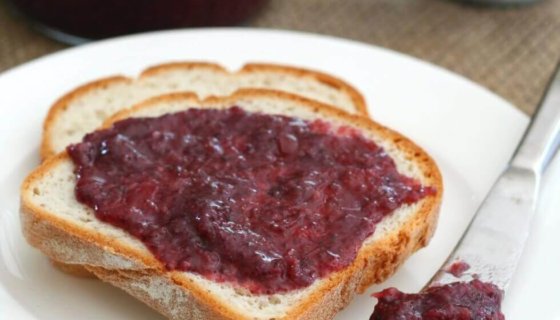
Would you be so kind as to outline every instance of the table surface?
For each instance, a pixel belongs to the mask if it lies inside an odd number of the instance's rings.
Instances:
[[[436,0],[308,0],[304,1],[290,0],[270,0],[262,12],[247,22],[247,26],[296,30],[337,36],[361,41],[388,48],[418,57],[456,72],[492,90],[529,115],[533,114],[560,57],[560,0],[542,0],[532,5],[513,7],[495,7],[475,6],[456,1]],[[34,31],[24,19],[9,13],[4,0],[0,0],[0,72],[40,56],[66,48],[66,46],[49,39]]]

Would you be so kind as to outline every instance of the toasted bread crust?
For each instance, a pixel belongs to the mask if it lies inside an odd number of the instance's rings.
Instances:
[[[65,263],[64,262],[60,262],[51,258],[50,261],[53,266],[59,270],[65,273],[76,277],[83,278],[88,278],[95,279],[96,277],[94,273],[90,272],[87,268],[82,265]]]
[[[142,71],[138,78],[146,78],[159,73],[169,71],[181,69],[208,69],[226,74],[236,74],[269,71],[288,74],[305,78],[311,78],[345,93],[350,96],[356,108],[357,113],[366,116],[368,115],[367,108],[365,100],[358,90],[343,80],[327,74],[312,70],[281,65],[258,63],[250,63],[245,65],[238,71],[231,73],[219,64],[199,61],[195,62],[173,62],[152,66]],[[80,86],[58,99],[50,108],[43,124],[43,131],[40,152],[41,159],[44,160],[56,154],[55,149],[52,142],[54,138],[52,131],[57,119],[68,107],[71,103],[80,97],[90,92],[104,88],[117,83],[132,83],[134,79],[120,75],[116,75],[93,81]]]
[[[356,89],[346,82],[336,77],[319,71],[296,67],[269,63],[247,63],[235,73],[245,73],[264,72],[268,71],[278,73],[283,73],[305,78],[311,78],[316,80],[335,89],[342,91],[349,95],[357,109],[357,114],[368,116],[366,103],[364,98]],[[141,78],[162,72],[177,69],[192,69],[200,67],[204,67],[218,72],[229,73],[227,69],[217,64],[205,62],[173,62],[150,67],[141,73]]]
[[[409,255],[426,245],[431,237],[436,225],[443,189],[441,175],[434,161],[419,147],[402,135],[365,118],[348,114],[342,111],[299,96],[277,91],[254,89],[240,90],[228,97],[210,97],[200,101],[191,93],[170,94],[150,99],[128,110],[120,112],[106,122],[105,127],[120,119],[126,118],[143,109],[157,102],[184,101],[186,105],[195,102],[199,105],[218,103],[226,104],[241,99],[275,98],[293,101],[321,116],[339,120],[362,130],[370,131],[391,141],[403,151],[408,160],[416,162],[426,180],[425,184],[435,187],[436,193],[421,200],[418,210],[408,218],[402,227],[371,243],[362,247],[353,263],[344,269],[334,273],[321,281],[315,290],[292,309],[281,319],[330,319],[341,309],[346,306],[356,292],[362,292],[371,284],[381,282],[394,273]],[[70,161],[68,155],[64,152],[47,161],[26,178],[22,186],[22,213],[23,231],[29,242],[56,260],[73,263],[60,255],[60,251],[45,240],[60,235],[60,241],[67,241],[70,248],[83,253],[83,260],[79,262],[104,280],[121,287],[166,315],[170,316],[168,308],[138,289],[134,289],[133,282],[140,280],[134,274],[141,271],[143,277],[166,277],[189,294],[191,298],[176,302],[178,309],[196,306],[203,319],[249,319],[225,301],[211,295],[203,288],[183,277],[180,272],[165,272],[160,262],[148,253],[126,246],[92,230],[77,228],[67,221],[53,216],[31,200],[32,185],[52,168],[62,161]],[[116,266],[111,268],[99,264],[99,254],[105,254],[136,262],[133,267],[124,268]],[[191,319],[180,317],[172,317],[172,319]]]
[[[218,310],[214,309],[208,305],[207,301],[201,301],[184,287],[175,284],[171,278],[145,271],[117,270],[108,270],[104,268],[87,266],[86,268],[100,279],[113,285],[120,288],[170,319],[208,320],[229,319],[244,319],[243,315],[235,314],[223,314]],[[170,297],[168,303],[153,298],[153,294],[150,294],[149,289],[156,290],[165,290],[166,296]],[[153,283],[157,281],[160,285],[154,289]]]
[[[123,76],[112,76],[90,82],[80,86],[68,93],[64,95],[60,98],[51,106],[43,123],[43,130],[42,139],[40,147],[40,156],[42,161],[55,154],[52,144],[52,139],[51,129],[57,119],[67,108],[70,103],[79,97],[89,92],[103,88],[116,83],[126,83],[132,80]]]

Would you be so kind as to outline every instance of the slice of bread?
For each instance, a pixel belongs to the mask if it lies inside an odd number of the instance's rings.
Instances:
[[[231,73],[218,64],[199,62],[179,62],[159,65],[148,68],[136,79],[119,76],[110,77],[94,81],[81,86],[64,95],[51,107],[44,123],[41,150],[41,156],[43,160],[62,151],[67,145],[80,141],[85,134],[98,128],[106,118],[119,111],[150,97],[178,91],[191,91],[204,98],[211,95],[226,96],[241,88],[266,88],[285,91],[316,100],[356,114],[367,115],[367,109],[364,98],[354,87],[342,80],[330,75],[316,71],[280,65],[249,63],[238,71]]]
[[[172,319],[329,319],[348,304],[353,295],[366,289],[371,284],[381,282],[394,273],[409,255],[428,244],[436,225],[443,188],[441,176],[435,163],[422,149],[405,137],[366,118],[352,115],[311,100],[279,91],[248,89],[239,91],[228,97],[212,97],[201,100],[193,93],[178,93],[152,98],[128,110],[118,113],[107,121],[105,126],[124,118],[157,116],[194,107],[223,109],[236,105],[248,111],[285,115],[307,120],[323,119],[335,126],[351,126],[383,148],[394,160],[400,173],[413,178],[436,189],[436,193],[414,204],[400,207],[378,224],[373,235],[366,239],[351,265],[320,280],[305,288],[272,295],[253,295],[228,283],[216,283],[191,272],[165,271],[161,264],[146,248],[144,244],[124,231],[98,220],[91,209],[78,202],[74,194],[75,182],[74,165],[65,151],[50,158],[26,178],[21,189],[21,216],[24,235],[30,243],[52,258],[65,263],[83,265],[103,280],[123,289]]]
[[[252,87],[271,88],[299,94],[340,108],[352,113],[367,115],[367,109],[363,96],[349,84],[330,75],[316,71],[288,66],[268,64],[249,63],[235,73],[231,73],[219,65],[205,62],[179,62],[159,65],[148,68],[136,79],[117,76],[97,80],[76,88],[59,99],[51,108],[44,124],[41,154],[43,160],[63,150],[66,145],[80,140],[84,134],[100,126],[107,116],[151,96],[183,90],[193,91],[202,96],[211,94],[216,95],[226,95],[239,88],[251,86]],[[79,265],[73,265],[53,260],[53,265],[66,273],[83,277],[94,277],[90,273]]]

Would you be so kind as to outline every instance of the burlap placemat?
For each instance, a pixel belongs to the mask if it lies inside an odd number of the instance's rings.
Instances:
[[[263,12],[247,23],[252,26],[298,30],[333,35],[362,41],[404,52],[439,65],[459,73],[483,85],[502,96],[527,113],[532,113],[542,94],[560,56],[560,0],[544,0],[531,6],[511,8],[491,8],[465,5],[459,2],[438,0],[271,0]],[[64,47],[37,34],[16,18],[7,14],[5,5],[0,4],[0,71],[44,54],[58,50]]]

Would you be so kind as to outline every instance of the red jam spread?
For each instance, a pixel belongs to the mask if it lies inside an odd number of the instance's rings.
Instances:
[[[456,261],[448,267],[445,271],[453,276],[458,278],[462,276],[466,271],[470,269],[470,265],[467,263],[463,261]]]
[[[469,282],[457,282],[441,286],[431,287],[418,294],[405,294],[394,288],[389,288],[373,295],[379,299],[370,320],[504,320],[505,318],[500,309],[503,293],[497,286],[477,280],[473,280]]]
[[[401,205],[413,203],[436,191],[431,187],[424,187],[414,180],[398,173],[393,161],[384,150],[349,127],[334,128],[324,121],[305,121],[288,117],[246,112],[237,106],[225,110],[193,109],[156,118],[127,119],[114,124],[111,128],[88,134],[81,143],[69,146],[67,150],[76,166],[77,185],[75,191],[78,200],[92,208],[99,219],[125,230],[142,241],[167,269],[195,272],[215,281],[226,281],[245,287],[253,293],[267,294],[292,290],[310,285],[313,281],[351,264],[364,240],[374,232],[375,225]]]

